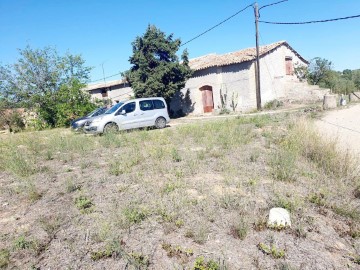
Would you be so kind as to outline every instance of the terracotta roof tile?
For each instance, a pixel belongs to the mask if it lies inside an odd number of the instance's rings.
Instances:
[[[91,84],[89,84],[82,90],[88,91],[98,89],[105,88],[109,87],[126,83],[126,80],[112,80],[114,81],[103,82]]]
[[[189,66],[194,70],[200,70],[212,67],[224,66],[234,64],[255,60],[256,56],[256,47],[252,48],[249,48],[234,52],[223,54],[222,55],[212,54],[206,55],[198,58],[190,59]],[[286,41],[281,41],[260,47],[259,48],[260,57],[282,45],[286,45],[288,47],[302,59],[306,62],[308,62],[300,56],[297,52],[288,45]]]

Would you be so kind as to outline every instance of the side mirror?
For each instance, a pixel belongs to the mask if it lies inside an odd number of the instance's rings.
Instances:
[[[126,115],[126,111],[124,110],[122,110],[120,114],[122,115]]]

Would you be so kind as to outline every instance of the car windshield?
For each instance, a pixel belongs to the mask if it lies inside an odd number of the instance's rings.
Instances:
[[[102,108],[98,108],[88,114],[87,116],[86,114],[86,117],[90,117],[94,114],[99,110]]]
[[[120,103],[118,103],[106,111],[105,114],[111,114],[115,112],[116,110],[117,112],[117,109],[121,107],[124,103],[118,102]]]

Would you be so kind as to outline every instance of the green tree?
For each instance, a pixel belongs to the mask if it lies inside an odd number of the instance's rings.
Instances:
[[[314,58],[310,62],[308,73],[308,79],[309,83],[314,85],[318,85],[323,82],[326,77],[329,76],[329,73],[332,69],[332,62],[326,59],[318,57]]]
[[[348,69],[344,69],[346,70],[343,70],[342,75],[343,78],[347,80],[350,80],[351,82],[352,78],[352,70]]]
[[[89,78],[89,73],[91,68],[84,66],[85,62],[81,56],[68,53],[61,57],[53,47],[46,47],[42,49],[33,49],[28,46],[24,49],[19,49],[20,56],[16,63],[4,66],[0,66],[0,97],[4,98],[8,103],[12,104],[12,107],[19,106],[36,110],[39,114],[40,118],[50,126],[57,126],[61,123],[68,123],[69,121],[59,121],[58,116],[63,114],[57,112],[63,103],[68,103],[69,101],[62,98],[64,96],[63,92],[68,91],[70,96],[72,91],[76,91],[80,94],[78,86],[85,83]],[[80,103],[73,106],[73,114],[67,113],[68,116],[73,115],[77,115],[76,111],[79,106],[83,106],[88,109],[90,100],[82,98],[75,100]],[[59,90],[62,94],[58,94]],[[74,81],[78,82],[75,85]]]
[[[181,43],[180,39],[174,39],[172,34],[166,36],[164,32],[150,24],[143,36],[138,36],[132,44],[133,50],[133,54],[129,60],[132,65],[129,71],[124,74],[133,90],[136,97],[148,97],[153,96],[164,97],[168,104],[175,93],[184,87],[187,79],[191,76],[192,72],[189,66],[188,55],[187,50],[184,50],[181,57],[181,64],[176,54],[180,47]]]
[[[66,126],[70,124],[70,121],[81,116],[86,115],[90,111],[94,110],[96,106],[95,104],[90,102],[90,95],[82,90],[85,86],[77,79],[71,79],[69,83],[65,84],[62,84],[56,94],[56,105],[55,103],[56,119],[57,119],[56,126]]]
[[[359,90],[360,88],[360,69],[356,70],[353,70],[352,73],[352,79],[354,83],[356,89]]]

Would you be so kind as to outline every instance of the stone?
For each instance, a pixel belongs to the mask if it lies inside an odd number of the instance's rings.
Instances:
[[[291,227],[291,223],[289,211],[283,208],[272,208],[270,211],[269,215],[268,224],[269,227]]]
[[[332,109],[337,107],[337,95],[331,94],[326,94],[324,97],[323,104],[323,108],[324,110],[328,109]]]

